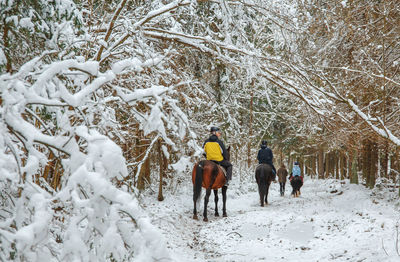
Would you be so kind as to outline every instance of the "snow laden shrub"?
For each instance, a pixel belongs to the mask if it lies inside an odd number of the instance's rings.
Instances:
[[[52,50],[60,53],[60,57],[66,55],[78,37],[78,35],[83,35],[82,20],[81,14],[73,0],[59,0],[55,1],[39,0],[32,1],[28,0],[12,1],[7,0],[5,1],[0,1],[0,37],[0,71],[11,71],[17,69],[23,64],[46,50]]]
[[[100,103],[99,93],[104,84],[111,82],[117,75],[111,70],[101,73],[97,62],[80,62],[76,60],[57,61],[49,64],[43,62],[42,56],[24,64],[16,74],[4,74],[0,76],[1,93],[0,120],[0,185],[1,192],[0,225],[0,260],[35,261],[151,261],[169,257],[161,235],[155,227],[151,225],[149,218],[140,207],[138,201],[134,196],[116,187],[114,181],[127,176],[127,168],[121,149],[110,139],[96,130],[96,124],[98,120],[88,108],[95,106],[109,118],[113,111],[106,104]],[[46,171],[52,163],[58,164],[59,159],[58,174]],[[61,176],[57,184],[49,176]]]

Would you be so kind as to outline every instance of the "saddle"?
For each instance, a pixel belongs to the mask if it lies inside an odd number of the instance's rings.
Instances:
[[[289,180],[292,182],[297,181],[301,181],[302,184],[303,182],[303,178],[300,176],[291,176],[293,177]]]
[[[263,165],[267,165],[271,167],[272,169],[272,166],[268,164],[264,163],[260,163],[262,164],[258,164],[256,168],[257,168]]]
[[[216,164],[217,164],[218,169],[222,171],[222,172],[226,179],[226,173],[227,173],[226,169],[222,166],[221,166],[219,162],[212,160],[208,160],[214,162]]]

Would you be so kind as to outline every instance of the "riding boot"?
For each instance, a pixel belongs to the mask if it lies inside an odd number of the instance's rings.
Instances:
[[[229,183],[232,177],[232,166],[230,166],[226,168],[226,179],[225,186],[229,186]]]
[[[226,172],[227,171],[226,173],[228,182],[229,181],[232,179],[232,166],[230,166],[226,168]]]

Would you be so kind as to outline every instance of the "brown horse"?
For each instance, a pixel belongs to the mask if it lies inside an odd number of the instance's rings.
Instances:
[[[215,211],[215,216],[219,216],[218,209],[218,189],[222,187],[223,207],[223,217],[227,217],[226,208],[226,201],[227,197],[226,192],[227,191],[226,180],[223,168],[214,162],[209,160],[203,160],[195,164],[192,173],[193,191],[194,213],[193,218],[198,220],[196,205],[197,201],[200,196],[202,187],[206,189],[206,195],[204,201],[203,221],[208,221],[207,214],[207,204],[208,204],[210,195],[212,190],[214,191]],[[229,160],[229,153],[230,149],[229,146],[227,150],[228,154],[228,162]]]

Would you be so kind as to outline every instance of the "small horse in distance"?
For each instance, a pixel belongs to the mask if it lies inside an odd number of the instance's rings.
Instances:
[[[198,219],[197,213],[197,209],[196,204],[200,196],[202,187],[206,189],[206,193],[204,201],[203,221],[208,222],[207,211],[207,207],[209,200],[210,195],[212,189],[214,192],[215,212],[215,216],[219,217],[218,206],[218,189],[222,187],[223,209],[223,217],[227,217],[226,209],[227,189],[226,182],[225,171],[222,166],[219,165],[213,161],[207,160],[202,160],[195,164],[192,171],[193,192],[194,212],[193,219]],[[230,158],[230,145],[227,149],[228,162]]]
[[[258,185],[258,189],[260,198],[260,204],[263,208],[264,206],[264,200],[266,205],[267,203],[268,205],[268,193],[270,185],[272,180],[274,180],[274,177],[271,166],[267,164],[259,164],[256,169],[255,174],[256,181]]]
[[[301,186],[302,188],[303,182],[300,176],[294,176],[291,180],[290,182],[292,187],[292,191],[291,195],[294,197],[299,197],[301,193],[300,194],[300,190]]]

